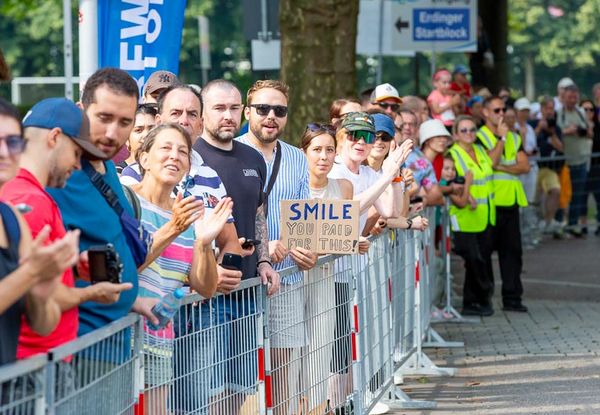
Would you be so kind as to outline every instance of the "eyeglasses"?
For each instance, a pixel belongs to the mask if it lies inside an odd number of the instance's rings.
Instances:
[[[272,109],[277,118],[282,118],[286,116],[288,112],[288,107],[280,105],[256,104],[252,104],[248,106],[255,108],[258,115],[263,116],[267,116]]]
[[[589,112],[594,112],[594,108],[590,107],[583,107],[584,111]]]
[[[307,125],[307,129],[313,132],[324,132],[329,134],[335,137],[336,133],[335,129],[332,125],[328,124],[310,123]]]
[[[394,138],[387,133],[382,131],[383,132],[379,132],[376,134],[376,138],[381,140],[384,142],[391,142]]]
[[[468,128],[463,128],[458,130],[458,132],[462,134],[472,133],[476,133],[477,131],[477,129],[476,128],[472,128],[466,129]]]
[[[400,108],[400,104],[396,103],[391,104],[389,103],[381,102],[377,102],[372,104],[378,105],[381,108],[385,110],[387,110],[389,107],[392,111],[396,112]]]
[[[4,141],[5,144],[10,155],[13,156],[20,154],[24,151],[27,142],[23,138],[22,136],[18,135],[7,135],[9,136],[0,137],[0,141]]]
[[[504,113],[506,112],[506,107],[501,107],[503,108],[496,108],[492,110],[495,114]]]
[[[361,139],[364,140],[365,144],[373,144],[375,140],[375,134],[369,131],[359,130],[355,131],[349,131],[348,134],[349,140],[352,141],[357,142],[361,140]]]

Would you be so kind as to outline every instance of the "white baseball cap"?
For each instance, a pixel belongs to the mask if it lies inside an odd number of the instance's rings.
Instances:
[[[517,99],[514,104],[514,107],[516,111],[527,110],[531,110],[531,104],[529,100],[525,97],[520,97],[522,98]]]
[[[572,79],[568,77],[564,77],[558,82],[557,87],[562,89],[570,86],[574,86],[575,84],[575,83]]]
[[[391,99],[395,100],[399,103],[403,103],[396,88],[394,88],[390,83],[383,83],[385,84],[378,85],[373,91],[371,95],[371,102],[378,102],[382,101],[386,99]]]

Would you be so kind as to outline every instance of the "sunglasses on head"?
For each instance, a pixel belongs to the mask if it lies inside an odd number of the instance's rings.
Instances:
[[[375,134],[369,131],[359,130],[355,131],[349,131],[348,133],[348,137],[350,141],[357,142],[361,140],[361,139],[364,140],[365,144],[373,144],[375,140]]]
[[[22,153],[26,146],[26,142],[21,135],[9,135],[8,136],[0,137],[0,141],[4,141],[6,145],[8,151],[11,156],[17,155]]]
[[[282,118],[286,116],[288,111],[288,107],[280,105],[256,104],[252,104],[248,106],[255,108],[258,115],[262,116],[266,116],[273,110],[276,117],[278,118]]]
[[[384,142],[391,142],[394,138],[387,133],[382,131],[376,134],[376,138],[381,140]]]
[[[387,110],[388,108],[392,108],[390,109],[395,112],[400,108],[400,104],[396,103],[390,104],[391,103],[380,102],[376,102],[378,103],[373,103],[379,106],[381,108],[385,110]]]
[[[458,130],[460,134],[472,133],[476,133],[477,131],[477,129],[475,128],[462,128]]]
[[[506,111],[506,107],[502,107],[500,108],[496,108],[492,110],[495,114],[502,113],[500,112],[505,113]]]
[[[335,129],[332,125],[328,124],[310,123],[307,125],[307,129],[313,132],[323,132],[331,135],[335,137],[336,133]]]

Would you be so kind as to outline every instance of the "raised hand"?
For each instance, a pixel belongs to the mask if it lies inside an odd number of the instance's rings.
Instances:
[[[231,215],[233,207],[233,202],[231,198],[225,197],[219,201],[209,216],[195,222],[196,240],[201,240],[203,245],[207,246],[212,243],[212,242],[222,230],[227,221]]]
[[[412,150],[413,144],[412,140],[405,140],[402,144],[393,151],[391,151],[382,166],[382,170],[384,175],[391,177],[395,177],[399,171],[400,167],[404,162]]]
[[[33,276],[38,278],[40,282],[47,280],[51,280],[60,275],[68,268],[72,266],[77,262],[79,253],[78,246],[80,231],[76,230],[67,232],[64,237],[44,246],[50,232],[50,226],[46,224],[31,243],[29,253],[21,259],[20,263],[27,267]]]
[[[204,204],[202,200],[198,199],[194,196],[190,196],[183,198],[182,193],[178,193],[174,202],[172,210],[172,216],[170,221],[178,233],[184,232],[188,227],[198,219],[203,217],[204,213]]]

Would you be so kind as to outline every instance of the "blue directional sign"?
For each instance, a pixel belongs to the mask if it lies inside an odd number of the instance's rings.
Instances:
[[[413,37],[413,41],[420,42],[424,41],[429,42],[445,42],[468,41],[470,37],[470,10],[462,8],[415,8],[413,11],[413,25],[412,29]]]

